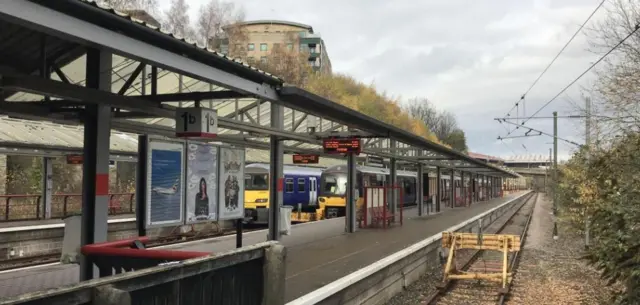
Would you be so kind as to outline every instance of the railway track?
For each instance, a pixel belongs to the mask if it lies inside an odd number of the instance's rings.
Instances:
[[[507,286],[507,294],[503,293],[500,283],[483,280],[457,280],[449,282],[440,290],[427,298],[426,304],[463,305],[505,304],[509,296],[508,292],[509,286]],[[522,245],[524,245],[527,231],[538,196],[537,192],[527,198],[522,205],[516,208],[514,212],[509,212],[493,223],[484,233],[505,234],[520,235]],[[470,272],[502,272],[503,253],[495,251],[473,250],[459,250],[456,261],[459,270]],[[508,255],[508,263],[509,272],[517,271],[519,252],[515,252]]]
[[[0,271],[4,271],[14,269],[30,267],[58,262],[60,261],[61,252],[42,255],[14,258],[4,260],[0,260]],[[180,235],[161,237],[147,244],[146,247],[149,248],[164,246],[205,239],[225,236],[235,234],[235,230],[223,231],[222,234],[218,233],[195,235]],[[257,227],[255,228],[246,229],[242,232],[247,233],[253,231],[259,230],[262,228]]]

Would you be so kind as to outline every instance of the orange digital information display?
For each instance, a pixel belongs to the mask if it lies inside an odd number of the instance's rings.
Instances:
[[[315,164],[319,163],[319,156],[317,155],[296,154],[295,154],[293,156],[293,163],[296,164]]]
[[[83,155],[73,154],[69,154],[71,155],[66,155],[67,163],[68,164],[78,165],[83,164]]]
[[[323,139],[323,146],[325,153],[332,154],[337,154],[350,153],[359,154],[362,150],[361,146],[361,142],[360,138],[333,138],[329,139]]]

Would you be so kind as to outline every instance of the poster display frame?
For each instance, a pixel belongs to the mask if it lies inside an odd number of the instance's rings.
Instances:
[[[218,189],[219,194],[218,207],[218,221],[244,219],[245,215],[244,196],[245,187],[244,182],[245,177],[244,176],[246,161],[246,151],[244,147],[238,147],[220,146],[218,152],[218,172],[219,170],[218,181],[219,184]],[[238,169],[239,173],[237,175],[238,190],[236,195],[240,209],[232,215],[228,215],[229,213],[225,211],[226,206],[225,189],[225,181],[226,183],[225,174],[224,161],[225,151],[236,151],[240,152],[240,165]]]
[[[147,141],[146,145],[147,149],[146,154],[147,158],[146,163],[146,195],[144,224],[146,229],[158,228],[172,226],[183,225],[185,222],[185,196],[186,160],[185,156],[186,152],[186,141],[177,139],[173,139],[157,136],[147,136]],[[180,182],[176,184],[180,189],[180,194],[179,198],[180,202],[180,214],[179,219],[175,219],[171,220],[154,222],[151,221],[152,203],[152,190],[153,156],[153,150],[162,150],[163,145],[169,151],[180,151]]]
[[[184,203],[184,224],[188,225],[202,223],[219,221],[220,199],[219,183],[220,177],[220,164],[221,146],[209,143],[198,141],[186,141],[185,149],[184,168],[185,172],[184,187],[185,190],[184,195],[185,196]],[[213,218],[189,220],[188,210],[189,201],[188,203],[189,181],[188,182],[189,169],[188,158],[190,145],[206,146],[210,147],[216,151],[215,167],[216,181],[211,184],[215,185],[215,192],[211,195],[207,197],[211,198],[215,198],[215,217]],[[209,181],[206,185],[210,185]]]

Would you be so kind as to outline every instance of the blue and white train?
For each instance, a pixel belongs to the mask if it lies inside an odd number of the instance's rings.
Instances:
[[[310,167],[289,166],[285,165],[283,169],[284,178],[283,181],[283,204],[287,206],[292,206],[295,211],[308,212],[315,211],[317,207],[318,197],[318,185],[323,169]],[[270,187],[269,180],[269,164],[261,163],[253,163],[245,166],[245,222],[252,223],[268,223],[269,192]]]

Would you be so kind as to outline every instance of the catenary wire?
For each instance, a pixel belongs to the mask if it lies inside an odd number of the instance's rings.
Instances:
[[[582,24],[553,59],[546,67],[543,71],[527,90],[525,92],[521,97],[507,113],[507,116],[516,108],[520,101],[524,100],[526,95],[529,93],[542,77],[554,63],[568,46],[582,30],[584,27],[595,14],[602,6],[606,0],[602,0],[598,6],[594,10]]]
[[[621,45],[629,38],[635,34],[640,28],[640,23],[635,25],[633,32],[631,32],[617,44],[613,47],[576,78],[566,86],[562,90],[546,103],[541,107],[533,114],[522,122],[521,125],[523,125],[529,120],[537,114],[543,109],[556,99],[579,80],[604,59]]]

